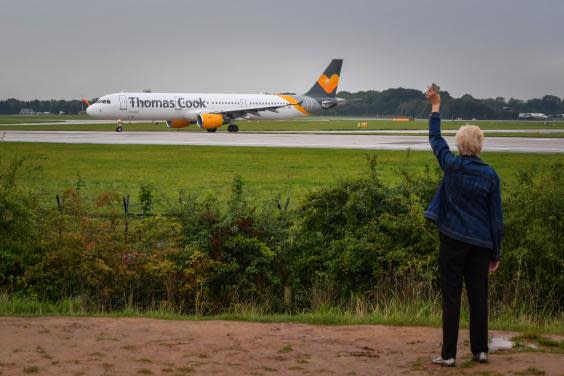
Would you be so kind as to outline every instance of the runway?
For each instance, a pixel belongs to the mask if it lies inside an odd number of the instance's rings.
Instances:
[[[428,129],[354,129],[332,130],[276,130],[272,131],[258,130],[254,130],[252,125],[245,125],[239,133],[289,133],[294,134],[299,133],[326,134],[373,134],[377,135],[386,134],[391,134],[422,135],[427,134]],[[5,124],[0,124],[3,127],[13,127],[17,130],[17,126],[44,126],[63,125],[76,126],[76,129],[80,129],[80,126],[101,125],[115,126],[115,123],[107,120],[74,120],[68,120],[52,122],[23,123]],[[517,129],[484,129],[485,134],[557,134],[564,133],[564,128],[528,128],[526,129],[521,128]],[[443,135],[455,134],[458,129],[442,129]],[[129,124],[148,123],[153,123],[148,121],[130,121],[125,124],[126,131]],[[322,121],[339,120],[337,119],[320,119],[316,118],[315,121]],[[310,119],[300,120],[301,122],[314,121]],[[164,122],[159,122],[162,126],[164,129]]]
[[[0,141],[9,142],[35,142],[76,144],[167,145],[243,146],[262,147],[332,148],[380,150],[430,150],[427,136],[399,136],[395,135],[315,134],[304,133],[298,134],[276,133],[234,133],[220,132],[216,133],[198,132],[128,132],[120,133],[100,131],[0,131]],[[491,137],[487,137],[483,150],[494,152],[564,153],[564,138]],[[445,138],[451,147],[455,146],[453,137],[447,135]]]

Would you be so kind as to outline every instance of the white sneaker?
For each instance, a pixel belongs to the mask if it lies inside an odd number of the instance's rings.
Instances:
[[[455,367],[455,358],[443,359],[440,355],[439,357],[432,359],[432,363],[435,364],[440,365],[444,367]]]
[[[478,353],[480,354],[473,354],[473,355],[472,359],[477,362],[482,363],[486,363],[488,362],[488,358],[487,353],[483,352]]]

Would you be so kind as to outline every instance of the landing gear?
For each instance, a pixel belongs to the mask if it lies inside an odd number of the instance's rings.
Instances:
[[[116,131],[116,132],[120,133],[123,132],[123,127],[121,122],[118,122],[115,129]]]
[[[217,128],[210,128],[206,130],[208,131],[207,132],[211,133],[215,133],[217,130]]]
[[[230,124],[228,127],[228,132],[238,132],[239,130],[238,126],[235,124]]]

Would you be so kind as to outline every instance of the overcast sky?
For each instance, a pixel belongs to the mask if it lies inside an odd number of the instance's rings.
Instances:
[[[332,58],[345,58],[339,90],[352,91],[404,87],[422,89],[433,80],[456,97],[468,93],[476,97],[505,97],[528,98],[551,94],[564,97],[564,0],[558,0],[323,0],[280,1],[260,0],[205,0],[191,1],[169,0],[152,1],[114,0],[81,1],[73,0],[0,0],[0,98],[28,99],[97,97],[110,92],[142,90],[192,92],[306,92]]]

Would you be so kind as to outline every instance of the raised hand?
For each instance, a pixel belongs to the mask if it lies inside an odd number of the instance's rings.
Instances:
[[[425,96],[426,100],[430,102],[432,106],[432,112],[439,112],[441,102],[441,98],[439,93],[434,91],[432,87],[433,86],[429,86],[427,92],[426,90]]]

